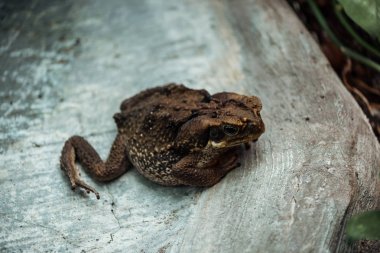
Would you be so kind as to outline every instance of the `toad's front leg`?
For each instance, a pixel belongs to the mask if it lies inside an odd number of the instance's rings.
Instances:
[[[206,187],[212,186],[219,182],[228,172],[235,168],[239,167],[241,165],[237,161],[238,156],[235,151],[231,151],[216,158],[212,161],[205,163],[200,163],[199,154],[191,154],[183,158],[172,167],[172,172],[175,177],[181,182],[185,185],[195,186]]]
[[[70,180],[71,186],[73,190],[77,187],[83,188],[88,192],[93,192],[99,200],[99,193],[92,187],[88,185],[80,179],[79,172],[75,165],[75,161],[77,161],[85,167],[96,180],[101,181],[109,181],[114,179],[125,173],[128,168],[132,166],[126,155],[125,144],[125,137],[119,134],[116,138],[112,146],[108,159],[104,162],[103,162],[94,148],[83,138],[79,136],[73,136],[66,141],[62,150],[60,161],[61,169],[65,171]]]

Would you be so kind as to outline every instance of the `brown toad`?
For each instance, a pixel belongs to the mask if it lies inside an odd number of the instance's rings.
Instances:
[[[222,92],[211,96],[206,90],[194,90],[181,85],[169,84],[164,86],[149,89],[123,101],[120,107],[121,112],[115,114],[114,118],[118,129],[118,133],[111,149],[108,159],[104,163],[92,146],[83,138],[79,136],[73,136],[66,141],[63,148],[60,161],[61,167],[69,177],[72,188],[80,187],[99,196],[96,190],[82,181],[74,161],[81,163],[98,181],[110,181],[125,173],[132,165],[143,175],[154,182],[164,185],[171,185],[212,186],[230,171],[238,166],[237,155],[240,145],[256,141],[264,131],[264,124],[260,116],[261,104],[260,99],[254,96],[245,96],[234,93]]]

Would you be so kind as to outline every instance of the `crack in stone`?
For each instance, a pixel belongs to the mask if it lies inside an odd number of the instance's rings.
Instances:
[[[0,213],[2,215],[11,220],[29,225],[29,226],[33,226],[43,228],[52,231],[61,236],[64,240],[64,241],[73,246],[77,248],[80,247],[80,246],[74,243],[68,239],[66,235],[62,232],[52,227],[47,226],[37,223],[27,221],[11,217],[3,213]]]
[[[118,228],[110,234],[111,239],[110,240],[108,243],[114,242],[113,241],[113,235],[117,233],[122,227],[119,219],[116,214],[114,209],[116,209],[115,200],[113,195],[110,191],[108,187],[106,186],[107,193],[108,193],[112,202],[111,203],[111,212],[118,225]]]

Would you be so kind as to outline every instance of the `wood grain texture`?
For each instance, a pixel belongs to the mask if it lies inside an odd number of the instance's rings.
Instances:
[[[0,252],[287,252],[337,252],[358,251],[358,244],[349,246],[345,240],[344,227],[351,214],[365,210],[379,208],[380,183],[378,177],[380,165],[380,148],[363,113],[335,75],[313,40],[284,1],[275,0],[203,1],[73,1],[45,1],[15,1],[0,5],[1,24],[0,39],[0,194]],[[84,135],[105,158],[117,131],[111,118],[123,99],[143,89],[172,81],[182,83],[194,88],[205,88],[212,93],[224,90],[260,96],[263,103],[262,117],[266,124],[266,133],[242,156],[242,167],[232,172],[216,186],[207,189],[164,187],[151,183],[132,170],[111,184],[96,184],[85,174],[81,174],[86,181],[96,186],[101,195],[101,200],[70,190],[68,181],[59,168],[59,154],[65,139],[74,134]]]

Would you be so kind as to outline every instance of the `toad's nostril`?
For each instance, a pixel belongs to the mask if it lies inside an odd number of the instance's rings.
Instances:
[[[250,121],[247,125],[247,129],[250,133],[251,132],[255,129],[255,123],[251,122]]]
[[[247,124],[246,131],[249,133],[258,133],[263,131],[264,127],[263,123],[258,121],[256,122],[250,122]]]

